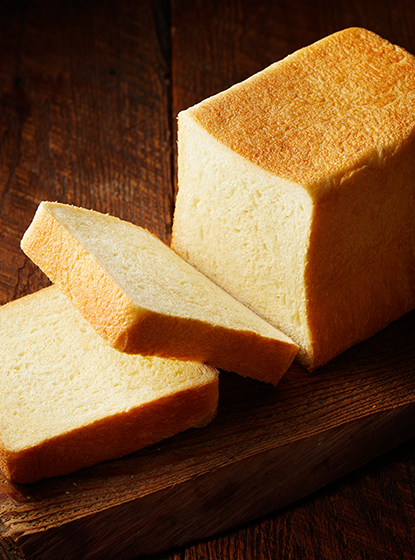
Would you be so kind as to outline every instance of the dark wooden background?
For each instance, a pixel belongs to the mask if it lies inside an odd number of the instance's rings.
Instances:
[[[366,27],[415,54],[415,1],[405,0],[275,0],[195,0],[32,0],[0,1],[0,304],[49,284],[45,277],[30,263],[18,246],[40,200],[57,200],[111,213],[150,229],[165,241],[169,242],[175,195],[176,116],[179,111],[243,79],[293,51],[342,28],[355,25]],[[398,560],[415,557],[415,441],[411,441],[295,504],[266,517],[223,534],[153,557],[159,560],[307,559],[326,560],[369,559]]]

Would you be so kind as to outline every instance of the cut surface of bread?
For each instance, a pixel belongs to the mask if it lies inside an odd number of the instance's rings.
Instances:
[[[117,349],[126,352],[194,360],[270,383],[276,384],[294,359],[298,346],[287,337],[244,306],[187,263],[159,239],[142,228],[108,215],[59,203],[43,202],[39,206],[33,221],[22,239],[22,249],[69,297],[95,329]]]
[[[298,51],[246,80],[180,113],[178,119],[178,192],[173,223],[172,248],[187,261],[299,344],[298,360],[311,370],[327,362],[354,344],[371,336],[389,323],[415,307],[415,194],[415,58],[404,50],[362,28],[348,28]]]
[[[84,467],[131,453],[189,428],[205,426],[215,417],[218,400],[218,372],[213,368],[199,363],[123,354],[108,345],[54,285],[4,305],[0,309],[0,465],[5,476],[14,482],[31,483],[44,478],[70,473]]]

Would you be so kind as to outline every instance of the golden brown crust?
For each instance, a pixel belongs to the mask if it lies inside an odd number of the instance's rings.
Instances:
[[[308,305],[308,321],[314,351],[301,360],[310,371],[320,366],[356,343],[368,338],[415,307],[415,265],[414,254],[415,222],[413,218],[415,199],[413,184],[415,173],[415,130],[392,158],[388,156],[378,168],[363,167],[348,175],[330,196],[323,197],[315,203],[305,275],[306,294]]]
[[[214,418],[218,400],[218,378],[210,383],[179,392],[133,409],[104,419],[43,442],[36,446],[17,452],[11,452],[0,447],[0,466],[5,476],[12,481],[26,484],[35,482],[43,478],[64,475],[98,463],[126,455],[153,444],[188,429],[207,425]]]
[[[35,258],[39,266],[45,273],[69,298],[100,335],[107,339],[110,344],[121,351],[123,342],[119,340],[119,332],[125,330],[126,326],[136,318],[139,311],[132,306],[131,301],[114,281],[72,235],[44,209],[40,206],[34,220],[36,228],[29,228],[22,239],[21,246],[24,252],[31,258]],[[105,307],[105,314],[101,311]]]
[[[232,88],[204,101],[187,111],[189,115],[202,125],[210,134],[237,153],[268,171],[309,188],[319,186],[323,188],[335,184],[348,169],[378,163],[404,139],[415,124],[414,104],[415,100],[415,58],[403,49],[364,29],[350,28],[327,37],[310,46],[300,50]]]
[[[285,341],[261,336],[249,331],[236,331],[219,326],[215,327],[194,319],[185,319],[150,313],[142,320],[134,324],[126,334],[124,351],[133,353],[138,351],[143,354],[155,354],[165,357],[173,356],[178,359],[199,361],[224,370],[236,372],[241,375],[276,385],[292,363],[299,348],[289,338]]]

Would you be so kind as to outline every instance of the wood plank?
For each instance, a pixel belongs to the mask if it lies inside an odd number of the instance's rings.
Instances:
[[[101,558],[105,550],[108,558],[134,558],[142,554],[155,553],[189,541],[219,532],[289,504],[415,435],[415,381],[414,314],[410,313],[372,339],[359,345],[321,369],[318,375],[306,373],[300,366],[294,366],[276,389],[227,373],[222,373],[220,411],[214,422],[207,428],[188,432],[122,459],[101,464],[74,474],[28,486],[14,485],[1,480],[2,545],[15,547],[24,558],[55,558],[58,550],[66,550],[64,558],[78,558],[81,552],[89,558]]]
[[[150,1],[141,2],[88,0],[84,2],[40,0],[32,3],[3,3],[0,9],[0,126],[2,157],[0,172],[0,304],[46,285],[47,281],[22,253],[18,246],[40,200],[57,200],[111,213],[146,227],[165,241],[169,241],[173,201],[171,170],[171,126],[169,110],[169,62],[160,35],[163,13],[153,9]]]

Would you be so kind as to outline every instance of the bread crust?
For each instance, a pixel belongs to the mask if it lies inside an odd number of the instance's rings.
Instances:
[[[190,428],[202,428],[209,424],[214,418],[218,400],[218,380],[207,385],[183,391],[116,415],[112,416],[44,441],[35,446],[15,452],[8,450],[0,441],[0,467],[5,477],[12,482],[30,484],[43,479],[69,474],[104,461],[115,459],[135,452]]]
[[[103,337],[114,347],[123,350],[122,345],[119,341],[119,332],[129,328],[134,319],[140,312],[132,304],[128,297],[99,264],[69,232],[43,208],[39,208],[35,216],[36,228],[29,228],[23,237],[20,245],[26,254],[38,256],[37,263],[39,267],[66,295],[95,329]]]
[[[415,101],[415,58],[405,50],[392,44],[370,31],[354,27],[337,32],[292,54],[241,83],[202,102],[187,110],[188,114],[218,140],[238,154],[264,169],[312,191],[314,195],[338,184],[347,171],[363,165],[375,165],[405,139],[414,127],[415,119],[413,108]]]
[[[305,275],[308,321],[312,343],[312,351],[302,358],[304,365],[312,371],[353,345],[368,338],[415,307],[415,222],[412,217],[415,206],[415,191],[413,187],[415,176],[415,129],[395,154],[386,157],[381,164],[375,168],[365,166],[350,173],[330,196],[322,197],[315,203]]]
[[[292,363],[299,348],[289,339],[285,340],[277,340],[258,335],[251,331],[235,331],[219,326],[213,327],[199,320],[170,317],[154,313],[150,313],[142,319],[133,324],[129,330],[124,333],[125,339],[122,351],[134,353],[139,349],[140,353],[147,355],[157,355],[165,357],[174,357],[178,359],[199,361],[224,370],[236,372],[240,375],[276,385]]]

